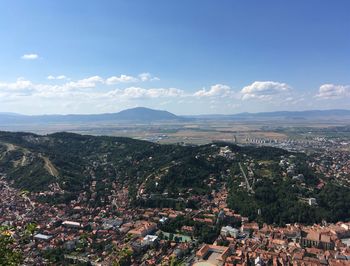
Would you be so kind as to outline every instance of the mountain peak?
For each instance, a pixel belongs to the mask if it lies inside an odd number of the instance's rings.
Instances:
[[[179,119],[179,117],[167,111],[159,110],[152,109],[144,107],[137,107],[129,109],[128,109],[121,111],[115,115],[119,118],[127,120],[170,120]]]

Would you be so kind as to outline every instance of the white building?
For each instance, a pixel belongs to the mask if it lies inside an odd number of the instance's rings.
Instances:
[[[318,204],[317,203],[315,198],[309,198],[308,200],[308,204],[311,206]]]
[[[162,223],[163,223],[167,221],[169,219],[167,217],[163,217],[158,221]]]
[[[158,236],[152,235],[146,235],[143,239],[143,243],[147,245],[151,245],[155,244],[158,238]]]
[[[51,239],[53,237],[50,235],[46,235],[38,233],[39,234],[34,235],[34,239],[39,240],[44,240],[46,241]]]
[[[239,230],[230,226],[225,226],[221,228],[221,235],[225,236],[228,237],[226,236],[237,238],[239,233]]]
[[[81,223],[77,222],[69,221],[66,221],[62,222],[62,225],[69,227],[73,227],[77,228],[82,227]]]

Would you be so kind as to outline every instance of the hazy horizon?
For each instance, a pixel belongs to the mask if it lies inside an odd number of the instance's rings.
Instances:
[[[54,116],[85,115],[94,115],[113,114],[118,113],[122,111],[131,110],[137,108],[145,108],[154,110],[159,111],[167,111],[178,116],[207,116],[214,115],[212,116],[219,115],[235,115],[245,113],[257,114],[261,113],[265,113],[265,111],[259,112],[244,112],[226,113],[228,114],[220,113],[207,113],[193,114],[189,113],[185,114],[179,114],[172,112],[169,111],[165,109],[156,109],[148,107],[140,106],[136,106],[138,107],[134,107],[128,108],[113,112],[95,113],[68,113],[64,114],[54,113],[46,113],[30,114],[11,112],[4,112],[0,111],[0,115],[11,115],[32,116]],[[350,109],[331,108],[333,109],[316,109],[294,110],[286,110],[270,111],[266,111],[266,113],[283,112],[298,112],[319,111],[350,111]]]

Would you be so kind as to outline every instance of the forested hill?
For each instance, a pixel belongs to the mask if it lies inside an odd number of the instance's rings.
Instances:
[[[336,187],[331,180],[327,180],[328,185],[322,190],[315,189],[323,177],[314,174],[307,164],[307,157],[302,154],[292,154],[284,150],[267,147],[243,147],[225,143],[216,143],[199,146],[163,145],[128,138],[80,135],[71,133],[58,133],[42,136],[29,133],[18,133],[0,132],[0,174],[13,186],[22,190],[27,190],[39,199],[53,204],[64,203],[73,200],[83,200],[94,207],[109,204],[117,191],[128,189],[129,204],[136,206],[155,207],[200,208],[203,201],[193,201],[194,198],[210,199],[212,192],[227,189],[229,193],[228,202],[229,206],[252,219],[260,219],[269,223],[298,222],[312,223],[323,219],[349,219],[349,189]],[[296,180],[291,176],[286,174],[287,169],[279,163],[282,159],[294,167],[294,176],[302,174],[305,180]],[[300,199],[315,197],[319,205],[310,207]],[[328,197],[335,189],[337,194],[330,205]],[[257,217],[258,209],[262,210],[261,217]],[[247,181],[243,176],[247,174]]]

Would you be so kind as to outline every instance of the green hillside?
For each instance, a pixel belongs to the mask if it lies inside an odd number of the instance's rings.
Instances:
[[[74,200],[83,192],[89,200],[93,197],[92,206],[100,206],[109,203],[112,185],[116,183],[121,187],[128,187],[130,205],[145,207],[154,207],[199,208],[201,203],[193,201],[193,196],[210,198],[211,192],[226,187],[229,193],[228,205],[243,215],[262,222],[283,224],[289,222],[311,223],[325,219],[329,221],[350,220],[350,190],[345,187],[339,187],[331,180],[327,180],[324,189],[316,189],[316,185],[323,180],[323,176],[316,176],[308,166],[306,154],[292,154],[284,150],[266,147],[243,147],[225,143],[218,143],[199,146],[165,145],[125,138],[98,136],[88,136],[69,133],[58,133],[42,136],[29,133],[18,133],[0,132],[0,172],[14,187],[36,193],[37,199],[53,204],[64,203]],[[306,179],[300,182],[286,174],[286,169],[279,164],[282,159],[294,166],[295,175],[303,175]],[[310,206],[304,202],[309,198],[316,198],[318,205]],[[41,196],[37,193],[53,190],[57,192]],[[91,187],[93,182],[96,194],[92,196]]]

